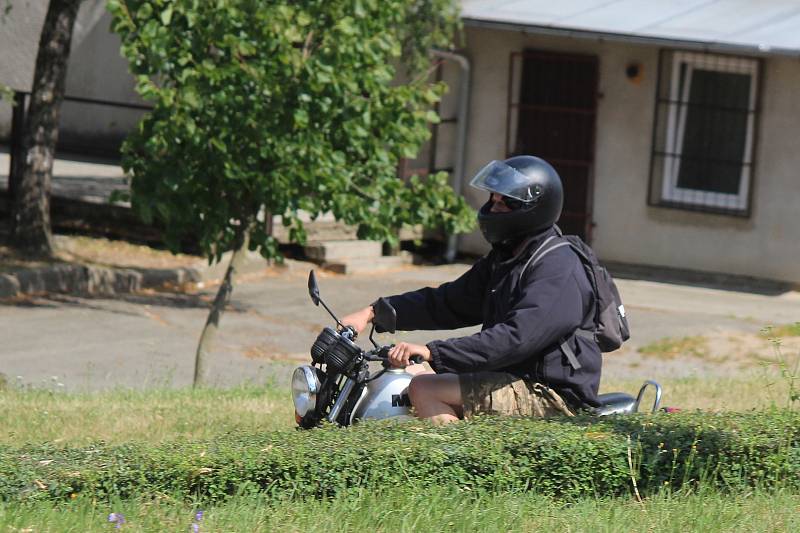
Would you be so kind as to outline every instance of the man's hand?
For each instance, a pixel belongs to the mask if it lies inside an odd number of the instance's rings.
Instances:
[[[358,334],[360,334],[366,329],[368,324],[373,320],[374,314],[372,306],[367,306],[366,308],[346,316],[341,319],[341,323],[345,326],[350,326],[355,329]]]
[[[430,351],[427,346],[414,344],[405,342],[401,342],[390,349],[388,356],[390,364],[395,367],[405,367],[411,365],[410,358],[416,355],[421,356],[424,361],[429,362],[431,359]]]

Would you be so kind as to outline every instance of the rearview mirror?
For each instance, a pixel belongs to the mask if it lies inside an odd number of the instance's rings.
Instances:
[[[374,314],[373,322],[379,332],[384,332],[395,333],[396,327],[396,311],[387,300],[383,298],[379,298],[373,306]]]
[[[316,278],[314,270],[311,270],[309,274],[308,281],[308,289],[311,299],[315,306],[318,306],[320,301],[320,296],[319,289]]]

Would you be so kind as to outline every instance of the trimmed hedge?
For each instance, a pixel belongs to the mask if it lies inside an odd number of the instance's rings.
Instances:
[[[787,411],[722,414],[685,413],[625,417],[540,420],[485,417],[476,421],[436,428],[421,422],[407,423],[370,422],[350,428],[325,427],[317,430],[229,434],[204,442],[183,441],[160,444],[97,445],[80,449],[45,446],[20,448],[0,447],[0,501],[63,500],[79,494],[100,499],[164,494],[215,501],[239,492],[262,491],[277,497],[325,497],[356,487],[377,489],[389,486],[456,486],[469,491],[527,490],[568,500],[588,495],[617,495],[632,491],[631,462],[641,494],[653,493],[665,485],[676,488],[701,482],[722,488],[749,486],[800,486],[800,413]]]

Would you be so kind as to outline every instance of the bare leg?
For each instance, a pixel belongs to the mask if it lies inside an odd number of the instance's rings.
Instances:
[[[424,364],[412,364],[406,367],[405,366],[405,371],[410,374],[414,376],[422,374],[434,374],[434,371]]]
[[[415,376],[412,380],[409,387],[409,395],[417,417],[429,419],[435,424],[443,424],[459,420],[463,413],[463,404],[458,376],[454,374],[430,374],[426,373]]]

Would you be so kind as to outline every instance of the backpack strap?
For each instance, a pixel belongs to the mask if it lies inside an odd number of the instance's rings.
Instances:
[[[571,245],[568,241],[564,241],[557,243],[549,248],[545,248],[552,240],[560,238],[560,235],[548,237],[533,253],[520,272],[520,279],[522,277],[529,266],[532,268],[546,255],[550,252],[558,248]]]
[[[564,338],[563,342],[561,342],[559,346],[574,370],[578,370],[582,367],[575,354],[568,342],[569,339],[573,337],[580,337],[596,343],[597,341],[594,332],[579,328],[572,334]]]
[[[574,352],[570,346],[568,340],[572,335],[566,338],[560,343],[560,347],[562,351],[566,357],[571,367],[575,370],[579,370],[582,366],[578,360]]]
[[[557,235],[551,236],[542,243],[531,256],[522,269],[520,273],[520,278],[522,277],[529,266],[532,268],[547,254],[556,249],[566,246],[572,246],[568,240],[562,239],[561,230],[557,228]],[[560,343],[560,348],[566,357],[570,365],[575,371],[582,367],[575,354],[568,342],[572,335],[563,339]],[[555,239],[562,241],[550,246],[546,246]]]

